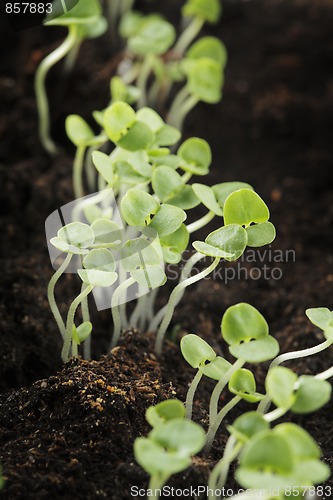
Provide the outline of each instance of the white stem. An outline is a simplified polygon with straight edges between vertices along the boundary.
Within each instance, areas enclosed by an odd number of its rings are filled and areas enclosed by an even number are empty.
[[[68,54],[70,50],[74,47],[78,36],[78,30],[77,26],[73,25],[69,27],[69,31],[67,36],[61,45],[50,54],[44,58],[38,67],[36,72],[34,84],[39,118],[39,135],[42,145],[49,154],[54,155],[58,152],[58,150],[50,135],[50,118],[49,107],[45,85],[46,78],[48,73],[53,66]]]
[[[316,379],[322,380],[326,380],[331,377],[333,377],[333,365],[332,367],[323,372],[320,373],[315,376]]]
[[[218,257],[216,257],[211,265],[196,275],[189,278],[178,284],[173,291],[170,296],[165,315],[163,320],[158,330],[155,345],[155,350],[158,355],[162,354],[161,353],[164,336],[172,318],[174,310],[187,286],[193,284],[209,275],[218,265],[221,259]]]
[[[205,21],[197,17],[195,17],[183,32],[179,38],[176,44],[173,49],[173,51],[178,53],[183,54],[187,48],[199,33]]]
[[[219,412],[216,417],[213,421],[211,425],[211,422],[206,436],[206,444],[204,450],[207,454],[210,450],[213,442],[217,432],[224,418],[231,409],[238,404],[238,402],[242,399],[240,396],[236,396],[230,400]]]
[[[193,402],[195,393],[199,383],[200,383],[203,373],[199,370],[198,370],[190,385],[189,389],[187,393],[185,407],[186,405],[186,418],[190,419],[192,418]]]
[[[206,215],[194,222],[186,226],[188,231],[190,234],[200,229],[208,224],[215,216],[214,212],[210,211],[206,214]]]
[[[112,340],[110,348],[111,349],[116,346],[120,336],[121,332],[121,317],[119,309],[119,302],[122,295],[127,289],[131,285],[136,281],[131,277],[130,277],[118,286],[113,294],[111,301],[111,307],[112,315],[113,319],[114,329]]]
[[[218,407],[220,395],[227,384],[229,382],[230,378],[235,371],[240,368],[245,364],[245,361],[241,359],[237,359],[235,362],[218,382],[213,390],[212,395],[210,400],[209,413],[210,426],[212,425],[217,416],[218,412]]]
[[[59,279],[64,272],[68,266],[72,258],[73,254],[67,254],[66,258],[61,265],[54,274],[51,279],[48,285],[47,295],[51,310],[53,314],[62,337],[64,340],[66,329],[65,324],[62,318],[55,299],[55,287]]]
[[[264,414],[264,418],[267,422],[271,422],[279,418],[285,414],[287,410],[283,408],[276,408],[276,409],[265,415]]]

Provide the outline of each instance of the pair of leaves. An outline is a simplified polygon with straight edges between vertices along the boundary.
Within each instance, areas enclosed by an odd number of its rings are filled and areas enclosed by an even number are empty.
[[[197,369],[206,376],[215,380],[220,380],[231,367],[232,366],[228,361],[221,357],[216,355],[216,354],[212,347],[205,341],[198,336],[193,334],[188,334],[181,339],[180,348],[184,358],[192,367]]]
[[[311,308],[306,310],[306,314],[312,323],[323,331],[325,338],[333,342],[333,311],[331,311],[327,308],[323,308]]]
[[[228,308],[222,318],[221,327],[222,336],[229,345],[229,350],[234,357],[253,363],[259,363],[276,357],[279,351],[279,344],[269,333],[268,325],[264,317],[260,314],[258,310],[251,305],[246,303],[240,303]]]
[[[317,379],[313,376],[303,375],[298,378],[296,374],[291,370],[287,368],[278,366],[272,368],[268,373],[266,379],[266,390],[274,404],[278,407],[286,410],[290,409],[293,413],[304,414],[313,412],[320,408],[330,400],[332,389],[331,385],[327,381]]]
[[[151,230],[155,231],[158,236],[163,238],[173,233],[179,228],[186,218],[186,213],[181,209],[175,206],[167,204],[160,205],[158,201],[150,194],[136,188],[132,188],[126,193],[121,202],[121,211],[125,220],[130,226],[141,227],[149,226]]]
[[[136,461],[152,476],[157,475],[168,478],[172,474],[179,472],[187,468],[191,462],[191,456],[200,451],[205,442],[205,434],[202,427],[188,419],[180,418],[176,418],[166,421],[164,424],[156,426],[149,434],[147,438],[136,438],[134,445],[134,453]]]
[[[115,271],[115,262],[113,257],[109,250],[105,249],[93,249],[85,256],[82,262],[84,269],[79,269],[78,273],[83,282],[89,286],[108,287],[115,283],[118,277],[117,273]]]
[[[270,214],[267,206],[257,193],[250,189],[245,188],[232,192],[226,199],[224,205],[224,217],[225,225],[236,224],[243,227],[247,235],[247,245],[251,247],[259,247],[270,243],[274,240],[276,233],[273,224],[268,221]]]
[[[320,449],[310,435],[303,428],[291,423],[277,425],[273,430],[264,430],[255,434],[246,443],[240,457],[240,466],[236,472],[236,479],[244,488],[256,488],[265,489],[291,487],[305,487],[320,483],[326,480],[330,474],[329,468],[319,460],[320,456]]]

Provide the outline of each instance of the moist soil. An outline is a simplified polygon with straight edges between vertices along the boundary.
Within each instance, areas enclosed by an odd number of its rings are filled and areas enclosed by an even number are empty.
[[[144,417],[146,407],[170,397],[185,399],[187,386],[194,373],[180,357],[178,339],[187,332],[197,333],[211,343],[221,355],[228,357],[228,350],[221,340],[219,324],[227,306],[243,301],[253,304],[264,314],[283,352],[312,346],[322,341],[322,334],[310,324],[303,313],[307,307],[332,306],[333,259],[332,254],[333,197],[332,192],[333,70],[333,5],[327,0],[285,0],[255,1],[225,0],[223,18],[220,24],[205,30],[224,39],[229,55],[223,101],[215,106],[200,104],[187,119],[184,136],[200,136],[210,141],[214,159],[208,183],[238,180],[249,182],[269,204],[272,220],[277,228],[277,237],[271,247],[256,253],[255,263],[249,252],[242,263],[221,268],[215,276],[190,287],[172,319],[172,340],[166,341],[162,358],[157,359],[153,352],[154,335],[131,331],[125,333],[119,346],[106,356],[111,327],[110,312],[94,312],[93,361],[73,360],[61,366],[59,335],[47,303],[46,288],[52,273],[44,233],[44,221],[51,212],[73,199],[71,180],[73,150],[63,131],[64,118],[71,113],[78,113],[90,121],[91,111],[104,108],[108,101],[109,81],[116,65],[107,37],[83,45],[79,60],[72,74],[64,79],[60,66],[52,70],[48,83],[54,136],[63,149],[59,157],[51,159],[42,151],[37,138],[37,117],[33,89],[33,75],[40,60],[58,44],[64,34],[62,30],[36,28],[12,35],[2,26],[1,32],[2,48],[0,84],[2,106],[0,122],[0,237],[1,294],[0,315],[1,354],[0,375],[0,459],[6,484],[0,495],[4,499],[58,499],[131,498],[130,486],[147,487],[147,476],[135,462],[132,450],[135,437],[150,432]],[[222,453],[227,434],[224,425],[209,456],[199,455],[188,470],[173,477],[168,484],[181,488],[206,484],[209,472]],[[312,434],[322,448],[324,459],[331,467],[333,460],[332,402],[313,415],[291,417]],[[288,364],[299,373],[316,374],[332,365],[332,353],[327,351],[323,355]],[[195,404],[194,419],[206,426],[209,395],[213,387],[209,380],[200,385]],[[60,309],[64,314],[78,287],[75,276],[64,275],[58,288]],[[142,8],[159,8],[172,21],[177,22],[179,1],[158,5],[142,2]],[[158,306],[165,303],[175,280],[171,280],[158,296]],[[228,424],[250,406],[243,404],[226,418]],[[266,366],[254,367],[260,389]],[[218,223],[214,221],[208,229],[216,229]],[[170,277],[180,269],[169,269]],[[207,232],[202,230],[197,236],[203,238]],[[228,485],[237,488],[231,479]]]

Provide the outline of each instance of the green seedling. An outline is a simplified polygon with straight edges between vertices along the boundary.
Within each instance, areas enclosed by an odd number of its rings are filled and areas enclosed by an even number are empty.
[[[259,247],[272,242],[275,237],[275,227],[268,221],[269,215],[268,208],[261,198],[252,190],[244,188],[233,192],[227,197],[223,209],[225,226],[209,234],[204,242],[196,241],[192,244],[197,251],[190,259],[186,267],[187,276],[183,273],[182,280],[175,288],[170,296],[163,320],[158,330],[155,348],[157,353],[160,353],[164,336],[172,317],[174,309],[182,297],[186,287],[209,275],[218,265],[221,259],[229,261],[237,260],[244,252],[247,245]],[[206,256],[214,258],[213,263],[195,276],[188,278],[192,268],[197,262]],[[269,352],[269,345],[273,353],[271,357],[275,356],[273,347],[278,344],[270,336],[260,342],[261,350],[266,346]],[[244,351],[244,347],[234,344],[229,351],[237,358]],[[251,339],[244,337],[243,341]],[[255,358],[255,352],[251,356]],[[188,162],[190,158],[186,155]]]
[[[74,332],[75,340],[75,353],[78,345],[77,339],[80,344],[83,340],[80,335],[84,336],[87,332],[88,327],[86,319],[83,327],[78,332],[75,328],[74,319],[76,310],[82,302],[85,310],[84,317],[88,318],[87,306],[84,301],[95,286],[108,287],[112,285],[118,277],[115,272],[115,267],[114,260],[110,251],[103,247],[108,246],[113,247],[115,238],[114,233],[115,224],[111,223],[111,229],[107,221],[97,221],[90,226],[79,222],[68,224],[59,230],[57,236],[51,239],[51,243],[59,250],[67,254],[63,262],[50,281],[48,288],[48,297],[51,309],[53,313],[64,342],[62,353],[62,359],[67,362]],[[54,292],[56,284],[61,276],[66,270],[71,260],[73,255],[84,257],[82,263],[84,268],[77,271],[83,282],[82,288],[81,292],[71,305],[68,313],[66,325],[63,320],[56,303]],[[106,244],[105,240],[101,233],[101,224],[106,229],[110,231],[110,243]],[[100,246],[100,248],[89,249]],[[88,339],[90,331],[86,338]]]
[[[240,457],[240,465],[236,472],[236,479],[243,487],[248,488],[272,489],[277,488],[299,488],[303,491],[308,486],[312,486],[326,480],[330,474],[329,467],[320,461],[320,449],[310,435],[305,430],[294,424],[288,423],[278,425],[272,430],[263,431],[254,435],[245,445]]]
[[[272,368],[267,375],[265,384],[267,393],[272,402],[276,405],[277,409],[265,415],[265,418],[269,420],[276,417],[276,415],[281,416],[289,410],[298,414],[305,414],[313,412],[325,405],[330,400],[332,389],[331,385],[327,381],[318,379],[312,376],[307,375],[303,375],[299,377],[291,370],[287,368],[278,366]]]
[[[171,420],[176,419],[183,419],[185,416],[185,410],[184,406],[182,402],[176,399],[170,399],[157,404],[156,406],[152,406],[147,409],[146,414],[146,419],[151,426],[156,427],[162,425]]]
[[[224,374],[230,370],[231,365],[228,361],[217,355],[210,345],[198,336],[193,334],[189,334],[181,339],[180,347],[182,354],[186,361],[194,368],[198,370],[189,388],[186,399],[186,417],[191,419],[194,396],[199,383],[203,375],[218,381]]]
[[[259,311],[249,304],[241,303],[236,305],[229,307],[223,316],[221,324],[221,330],[223,339],[228,343],[231,354],[238,359],[234,364],[232,373],[228,373],[220,379],[213,391],[210,401],[210,428],[208,432],[210,437],[209,443],[207,447],[211,445],[218,427],[217,423],[218,413],[218,404],[221,393],[230,379],[231,375],[243,366],[245,362],[258,363],[273,358],[279,352],[279,346],[276,340],[270,336],[268,326],[266,321]],[[250,377],[248,374],[243,379]],[[252,394],[255,395],[255,388]],[[252,380],[252,390],[254,388]]]
[[[35,89],[39,119],[39,134],[42,145],[49,154],[53,155],[57,153],[57,148],[50,135],[50,127],[49,106],[45,86],[46,77],[52,67],[72,51],[76,52],[82,41],[85,38],[100,36],[106,29],[106,24],[105,20],[101,15],[101,7],[98,0],[80,0],[72,9],[60,15],[63,10],[59,1],[54,7],[59,7],[52,9],[52,17],[47,20],[45,26],[64,26],[68,28],[68,34],[63,43],[43,60],[36,71],[35,82]]]
[[[273,360],[269,368],[270,370],[275,367],[286,361],[297,359],[317,354],[323,351],[332,345],[333,341],[333,319],[332,321],[333,313],[329,309],[321,307],[323,308],[310,308],[306,310],[306,315],[313,324],[321,329],[325,338],[325,341],[315,346],[314,347],[282,354]],[[265,412],[269,409],[270,399],[268,394],[262,401],[259,406],[259,411]]]
[[[204,443],[205,438],[203,429],[197,424],[189,420],[181,418],[175,418],[153,428],[147,438],[140,437],[135,440],[134,447],[134,454],[136,460],[150,476],[149,489],[151,498],[158,499],[160,490],[168,480],[171,475],[184,470],[190,466],[192,456],[200,451]]]
[[[209,489],[208,498],[212,500],[217,500],[215,492],[222,489],[225,486],[231,462],[235,460],[245,443],[249,441],[255,435],[269,429],[269,425],[262,416],[255,412],[247,412],[236,419],[232,425],[227,427],[231,435],[230,436],[226,444],[222,458],[217,463],[209,476],[208,485]]]
[[[78,346],[82,343],[86,341],[89,337],[92,331],[92,325],[90,321],[86,321],[77,327],[73,324],[72,339],[72,353],[74,357],[78,357]]]
[[[174,48],[175,52],[184,53],[191,43],[201,30],[205,22],[212,23],[217,23],[221,15],[222,11],[220,0],[187,0],[182,10],[183,16],[192,20],[182,34]]]
[[[210,416],[209,428],[207,433],[205,450],[209,452],[217,432],[223,420],[229,411],[237,405],[239,401],[244,400],[250,403],[255,403],[261,400],[264,396],[261,394],[256,392],[256,384],[254,376],[250,370],[236,367],[231,365],[231,369],[230,369],[218,379],[218,384],[225,384],[225,379],[229,376],[228,390],[235,395],[216,415],[212,413]],[[213,404],[211,404],[211,408],[213,408]],[[214,391],[211,400],[213,399]]]

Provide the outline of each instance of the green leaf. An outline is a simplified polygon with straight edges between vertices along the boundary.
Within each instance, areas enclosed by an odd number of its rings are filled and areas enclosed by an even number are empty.
[[[147,149],[152,143],[154,139],[154,134],[148,126],[142,122],[137,121],[128,131],[117,143],[120,147],[129,151],[135,151]]]
[[[131,275],[139,285],[145,288],[146,287],[150,289],[154,289],[159,287],[165,284],[167,279],[163,269],[158,265],[148,265],[141,269],[137,269],[130,271]]]
[[[145,21],[143,14],[139,12],[135,11],[127,11],[121,18],[119,29],[120,36],[126,39],[136,34],[136,33]]]
[[[192,187],[195,194],[199,199],[208,209],[216,214],[216,215],[221,216],[223,215],[222,211],[216,199],[215,194],[212,188],[204,184],[194,183]]]
[[[194,60],[192,64],[189,65],[188,72],[188,89],[191,94],[201,101],[212,104],[217,103],[221,100],[222,96],[223,75],[222,68],[220,64],[210,59],[203,59]]]
[[[69,224],[68,224],[60,229],[57,234],[57,237],[50,240],[53,245],[57,248],[67,253],[80,254],[87,253],[87,248],[94,243],[94,235],[93,231],[89,225],[79,222],[74,222]]]
[[[93,286],[104,287],[108,287],[112,285],[116,281],[118,276],[116,272],[110,272],[104,271],[97,269],[78,269],[78,273],[83,282],[88,285]]]
[[[331,475],[331,471],[328,465],[317,460],[309,460],[296,464],[294,474],[298,479],[298,484],[306,485],[311,486],[315,484],[319,484],[324,482],[329,479]],[[304,494],[302,499],[303,500]]]
[[[181,189],[168,199],[168,203],[171,205],[174,205],[185,210],[192,209],[200,204],[200,200],[196,196],[193,190],[191,185],[184,185]]]
[[[183,142],[177,152],[178,155],[181,159],[180,167],[185,171],[189,172],[195,175],[205,175],[208,173],[209,169],[212,159],[211,150],[209,144],[205,140],[197,138],[190,138]]]
[[[110,251],[106,249],[93,249],[85,256],[82,263],[85,269],[97,269],[101,271],[110,272],[115,272],[115,264],[114,259]]]
[[[251,371],[243,368],[235,371],[232,375],[229,381],[228,387],[230,392],[240,397],[246,401],[253,403],[260,401],[264,397],[262,394],[256,393],[256,384],[255,379]]]
[[[324,380],[317,379],[311,376],[304,375],[299,378],[299,386],[296,392],[296,398],[291,408],[294,413],[303,414],[314,412],[329,402],[331,397],[332,387],[330,383]]]
[[[107,19],[103,16],[97,18],[92,22],[85,24],[82,28],[84,34],[84,38],[87,39],[94,39],[99,37],[106,33],[106,32],[108,28],[108,23]]]
[[[246,228],[248,239],[247,246],[252,247],[260,247],[272,243],[276,236],[276,231],[274,226],[271,222],[267,221],[267,222],[260,223]]]
[[[91,225],[94,222],[99,219],[105,219],[109,220],[112,216],[112,208],[110,207],[105,210],[102,210],[99,206],[95,205],[91,205],[84,207],[83,211],[86,218]]]
[[[162,250],[164,259],[167,263],[178,263],[181,259],[181,255],[188,245],[189,239],[189,233],[185,225],[183,223],[178,230],[173,233],[159,238],[160,245],[162,246]]]
[[[256,434],[269,429],[269,425],[266,421],[262,415],[255,411],[253,412],[248,412],[242,415],[236,419],[232,425],[227,427],[228,431],[237,438],[237,440],[243,443],[247,442],[250,439]]]
[[[198,368],[205,365],[209,362],[213,361],[216,357],[216,354],[212,347],[205,341],[198,336],[193,334],[188,334],[181,339],[180,346],[181,351],[184,358],[193,368]]]
[[[84,119],[78,115],[73,114],[67,117],[65,122],[66,134],[76,147],[84,146],[88,146],[90,142],[94,139],[94,133]]]
[[[137,113],[137,119],[142,122],[146,124],[155,134],[161,130],[165,124],[163,120],[157,112],[152,109],[147,107],[142,107]]]
[[[163,446],[147,438],[140,437],[135,440],[134,445],[134,455],[136,460],[143,469],[150,475],[163,474],[163,477],[179,472],[187,468],[191,463],[191,459],[187,456],[183,456],[183,455],[166,451]]]
[[[151,222],[151,217],[157,213],[160,208],[159,203],[149,194],[137,188],[131,188],[121,200],[121,212],[126,222],[131,226],[143,227]]]
[[[287,474],[292,472],[294,463],[292,451],[287,441],[284,436],[274,433],[271,431],[266,431],[255,435],[245,446],[240,458],[240,465],[254,471],[259,471],[263,470],[268,472],[272,472],[278,474]]]
[[[150,265],[157,265],[162,263],[161,258],[158,254],[153,246],[150,241],[142,237],[129,240],[124,244],[121,250],[121,262],[123,269],[130,272],[138,268],[142,269]]]
[[[324,331],[329,322],[333,319],[333,313],[327,308],[321,307],[317,307],[319,308],[310,308],[305,311],[306,314],[312,324],[318,327]]]
[[[235,224],[243,225],[246,227],[253,223],[257,223],[266,222],[269,218],[270,214],[267,206],[257,193],[248,189],[241,189],[230,194],[227,199],[224,206],[224,219],[226,225]]]
[[[149,434],[150,439],[164,448],[183,456],[190,456],[199,452],[205,443],[205,432],[201,426],[187,419],[171,419],[162,426],[155,427]]]
[[[265,319],[257,309],[251,305],[246,303],[239,303],[228,308],[223,316],[221,324],[222,335],[225,341],[230,345],[238,343],[242,341],[248,341],[252,339],[260,339],[268,336],[269,328]]]
[[[94,165],[99,173],[108,184],[113,185],[115,179],[113,165],[110,156],[106,154],[99,151],[94,151],[92,154],[92,160]]]
[[[65,26],[85,24],[87,23],[94,22],[101,16],[101,6],[98,0],[79,0],[73,8],[70,8],[65,14],[63,7],[62,2],[60,0],[53,2],[52,13],[46,17],[45,25],[60,25]]]
[[[206,376],[214,380],[219,380],[225,375],[232,365],[228,361],[221,357],[217,355],[211,362],[199,366],[199,370]]]
[[[152,176],[152,186],[154,191],[162,202],[167,202],[171,198],[179,191],[180,191],[184,188],[184,184],[180,175],[175,170],[170,167],[166,166],[160,166],[154,169]]]
[[[150,178],[152,174],[152,168],[149,162],[149,158],[147,152],[142,150],[138,151],[132,152],[125,151],[123,156],[119,155],[119,159],[121,158],[125,161],[129,163],[134,170],[140,175],[147,178]]]
[[[107,135],[109,139],[115,143],[117,143],[123,136],[127,134],[129,129],[135,124],[137,120],[135,111],[127,104],[123,102],[116,102],[107,108],[104,113],[104,127]]]
[[[295,385],[298,379],[297,375],[291,370],[287,368],[278,366],[272,368],[267,374],[265,383],[266,391],[269,395],[274,404],[278,407],[287,410],[292,406],[294,402],[296,397],[295,392]]]
[[[299,426],[293,423],[283,423],[278,425],[274,429],[274,433],[284,437],[288,442],[288,443],[291,448],[294,457],[299,461],[308,460],[319,459],[321,455],[320,448],[314,440],[309,433]]]
[[[120,184],[127,184],[136,186],[147,181],[147,178],[142,176],[136,172],[130,164],[122,161],[117,161],[114,165],[117,172]]]
[[[121,244],[122,236],[121,230],[117,224],[109,220],[103,219],[98,219],[91,224],[95,237],[94,247],[103,248],[117,248]]]
[[[243,253],[246,247],[247,241],[247,235],[245,230],[241,227],[237,225],[228,225],[230,226],[225,226],[209,234],[205,240],[206,244],[207,244],[229,254],[224,257],[227,261],[233,261],[238,259]]]
[[[155,427],[164,423],[168,421],[176,418],[180,419],[185,417],[185,409],[184,404],[180,401],[176,399],[171,399],[160,402],[155,406],[150,406],[146,411],[146,419],[151,426]]]
[[[77,327],[73,324],[73,329],[72,338],[75,342],[78,346],[88,338],[92,331],[92,323],[87,321]]]
[[[112,98],[112,102],[122,101],[129,104],[133,104],[139,99],[141,92],[137,87],[130,85],[126,85],[120,76],[115,76],[111,78],[110,86],[110,90]]]
[[[149,159],[154,166],[157,167],[161,165],[170,167],[174,170],[178,168],[180,164],[180,158],[176,155],[168,155],[170,154],[165,155],[157,156],[150,151],[149,152]]]
[[[149,226],[149,227],[154,229],[160,237],[163,237],[173,233],[178,230],[187,217],[186,213],[181,209],[175,206],[167,204],[162,204],[159,210],[153,218]]]
[[[176,128],[169,125],[164,125],[158,132],[156,135],[155,139],[155,143],[159,146],[170,146],[176,144],[181,138],[181,132]]]
[[[210,59],[218,63],[224,68],[227,62],[227,52],[225,47],[221,40],[215,37],[211,36],[207,36],[201,38],[192,45],[186,53],[186,57],[192,59],[199,59],[203,58]]]
[[[139,26],[135,34],[129,39],[128,44],[129,49],[136,54],[141,55],[153,54],[158,55],[164,54],[171,46],[174,42],[176,35],[174,27],[169,23],[161,19],[153,19],[155,18],[147,20],[143,25]]]
[[[220,206],[223,209],[225,202],[229,195],[235,191],[239,190],[244,188],[247,189],[253,190],[252,186],[246,183],[235,181],[231,181],[233,182],[226,182],[214,185],[212,188],[216,196],[216,198]]]
[[[240,303],[228,308],[222,319],[221,326],[222,335],[225,341],[230,345],[229,349],[232,355],[245,361],[256,363],[275,358],[279,351],[279,345],[277,341],[268,334],[268,325],[265,319],[251,304]]]
[[[187,0],[187,1],[182,10],[183,16],[193,17],[197,17],[205,21],[212,23],[216,23],[219,19],[221,15],[222,11],[220,0]]]
[[[229,350],[232,355],[236,358],[252,363],[258,363],[272,359],[276,357],[279,351],[279,345],[277,341],[272,336],[268,336],[257,340],[248,341],[243,343],[230,345]]]

